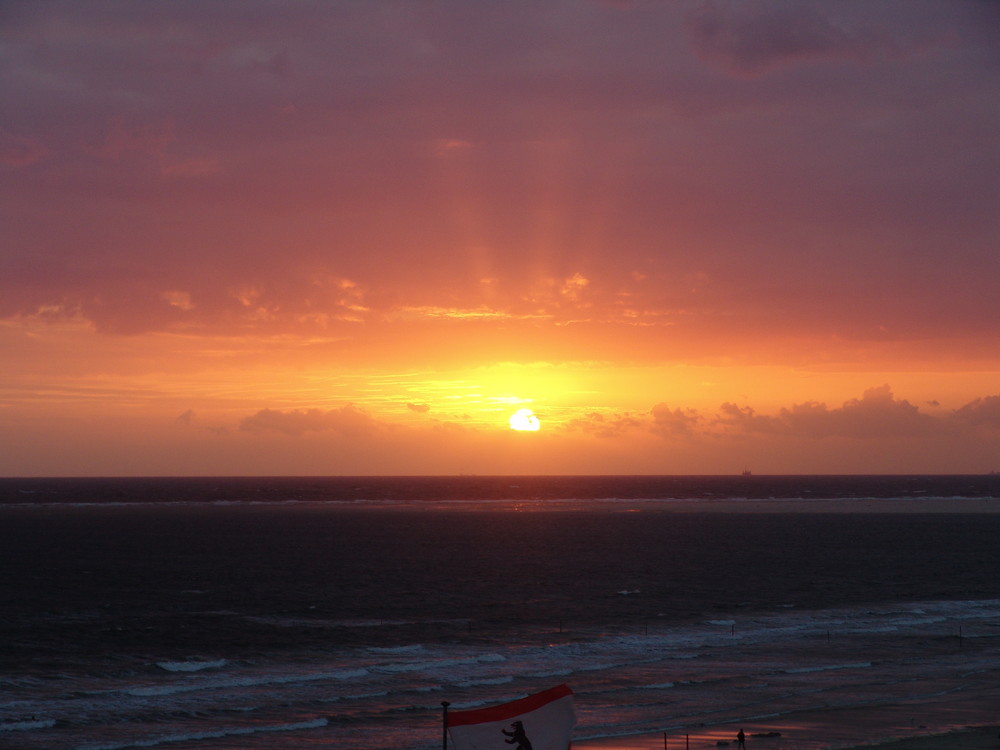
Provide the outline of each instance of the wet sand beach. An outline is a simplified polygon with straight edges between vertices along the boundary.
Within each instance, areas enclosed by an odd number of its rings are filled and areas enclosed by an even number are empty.
[[[926,701],[899,704],[813,711],[773,718],[764,715],[739,725],[720,725],[668,731],[666,735],[666,750],[737,750],[736,734],[742,728],[746,733],[746,750],[853,750],[876,747],[888,750],[1000,750],[1000,686],[992,690],[980,692],[971,701],[968,696],[956,700],[945,694]],[[574,741],[575,750],[663,750],[665,733],[652,734]]]
[[[908,738],[884,743],[876,746],[885,750],[985,750],[1000,747],[1000,740],[998,736],[999,726],[989,726],[985,727],[972,727],[938,735]]]
[[[677,512],[742,514],[775,513],[870,514],[1000,514],[1000,497],[936,497],[920,498],[908,497],[904,498],[847,498],[825,499],[771,498],[705,500],[681,500],[659,503],[660,510],[672,510]]]
[[[864,748],[878,748],[882,750],[995,750],[1000,747],[1000,725],[955,728],[947,732],[928,734],[924,730],[912,736],[869,742],[848,747],[841,745],[828,746],[839,750],[860,750]],[[731,732],[712,732],[686,736],[668,733],[666,747],[670,750],[686,750],[690,748],[711,748],[736,750],[737,744]],[[581,741],[572,743],[574,747],[590,750],[657,750],[664,747],[663,734],[598,741]],[[790,737],[762,737],[749,734],[746,743],[747,750],[788,750],[813,746],[803,740],[797,742]],[[772,729],[758,734],[768,734]]]

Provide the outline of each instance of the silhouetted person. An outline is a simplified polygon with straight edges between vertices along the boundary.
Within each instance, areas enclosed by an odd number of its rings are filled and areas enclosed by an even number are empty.
[[[742,727],[737,734],[737,738],[738,746],[739,750],[745,750],[745,735]]]
[[[501,730],[503,734],[510,738],[504,741],[508,744],[516,744],[515,750],[533,750],[531,743],[526,734],[521,721],[514,721],[511,726],[514,731]]]

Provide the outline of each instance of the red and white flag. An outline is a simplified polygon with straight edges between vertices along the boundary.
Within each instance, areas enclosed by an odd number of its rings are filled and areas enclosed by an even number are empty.
[[[567,750],[570,746],[572,729],[575,723],[572,690],[565,684],[505,704],[479,709],[452,711],[447,714],[447,728],[456,750]]]

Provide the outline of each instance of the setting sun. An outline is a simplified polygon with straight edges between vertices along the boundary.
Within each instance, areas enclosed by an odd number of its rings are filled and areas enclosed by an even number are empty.
[[[537,431],[541,428],[539,420],[530,409],[518,409],[510,418],[510,425],[511,429],[519,431]]]

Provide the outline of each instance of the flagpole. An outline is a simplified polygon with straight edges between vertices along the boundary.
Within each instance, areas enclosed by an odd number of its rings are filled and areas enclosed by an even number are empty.
[[[451,704],[447,701],[441,701],[443,713],[442,714],[443,736],[443,750],[448,750],[448,739],[447,722],[448,706]]]

